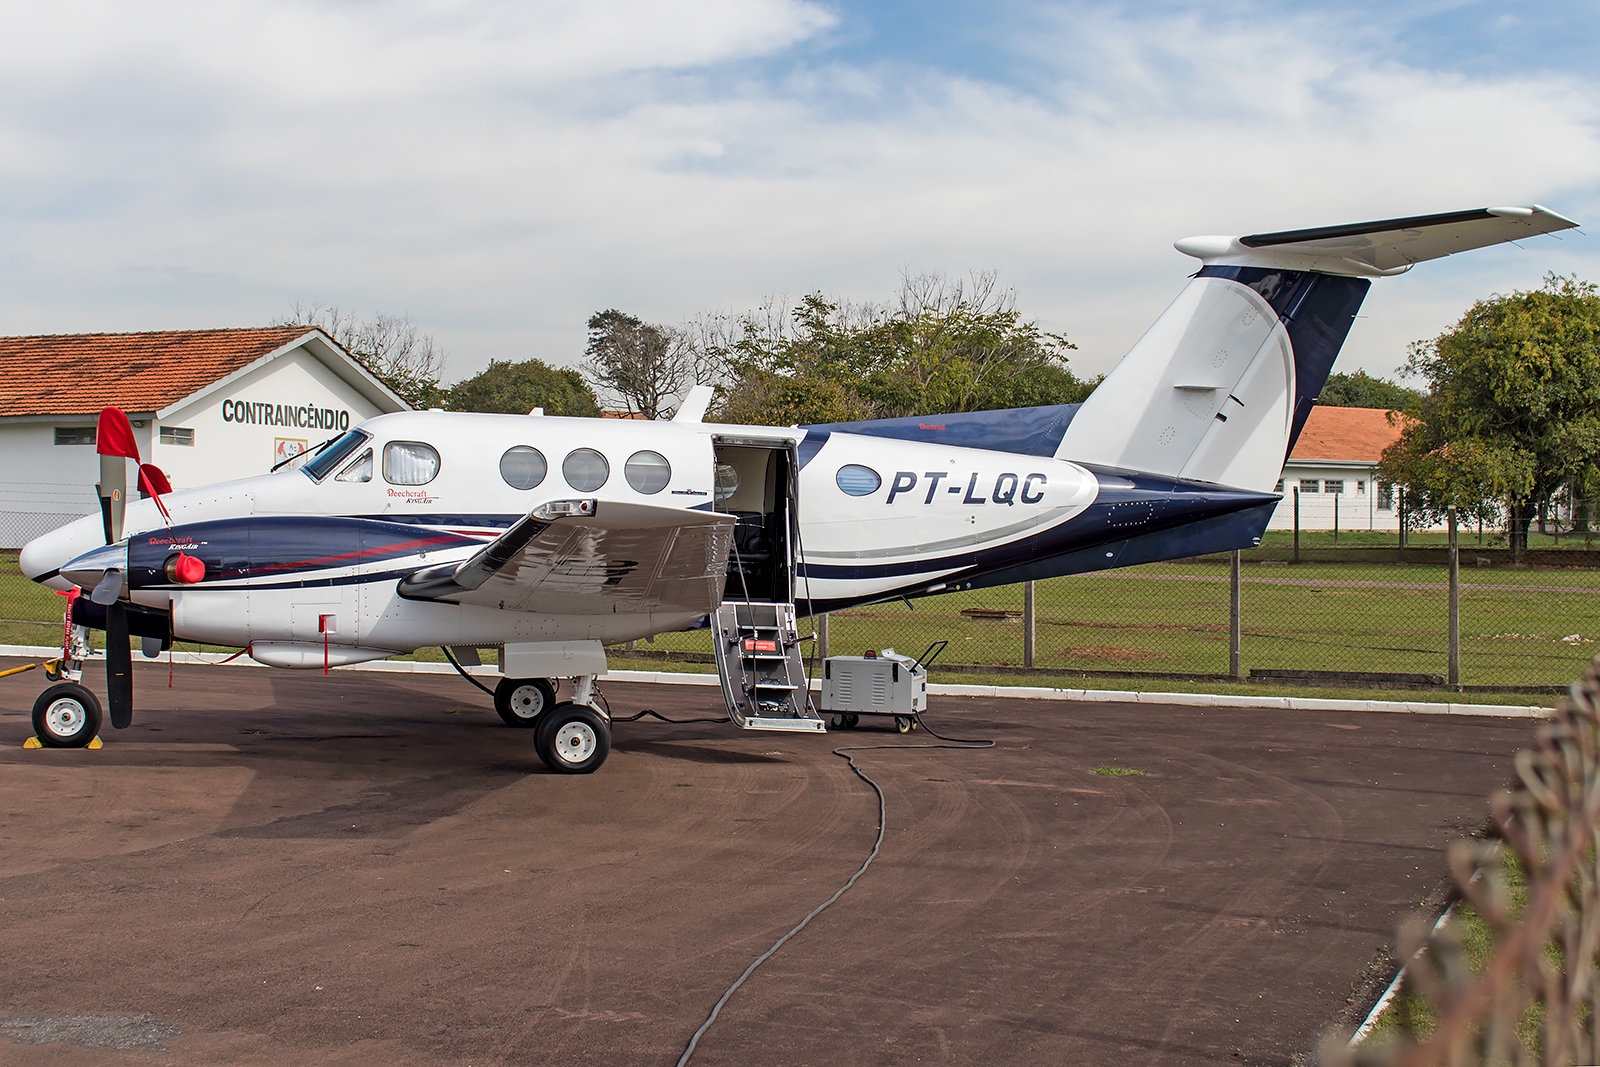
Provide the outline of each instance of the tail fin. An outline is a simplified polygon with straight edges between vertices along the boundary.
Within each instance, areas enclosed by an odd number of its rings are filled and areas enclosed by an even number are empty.
[[[1577,225],[1545,208],[1488,209],[1236,238],[1190,238],[1177,242],[1178,249],[1202,259],[1205,265],[1084,404],[1069,425],[1056,454],[1060,458],[1263,491],[1272,489],[1340,350],[1373,277],[1401,273],[1415,262]]]

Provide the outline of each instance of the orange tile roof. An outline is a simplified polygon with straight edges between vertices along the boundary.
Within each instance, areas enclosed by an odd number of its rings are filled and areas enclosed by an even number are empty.
[[[1341,460],[1376,463],[1386,447],[1399,439],[1401,432],[1400,424],[1391,425],[1388,420],[1388,411],[1384,409],[1326,406],[1314,406],[1290,456],[1290,460]]]
[[[92,415],[108,405],[132,412],[153,412],[190,395],[312,331],[308,326],[276,326],[272,327],[123,333],[0,337],[0,416],[41,415]]]

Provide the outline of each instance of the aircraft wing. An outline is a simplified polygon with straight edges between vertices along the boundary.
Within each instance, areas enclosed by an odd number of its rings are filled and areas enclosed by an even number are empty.
[[[1361,223],[1233,237],[1211,236],[1185,238],[1175,243],[1177,250],[1201,259],[1208,266],[1252,266],[1371,277],[1403,273],[1416,263],[1482,247],[1574,228],[1577,223],[1538,205],[1523,207],[1493,207]]]
[[[712,612],[721,602],[735,518],[726,514],[609,501],[579,500],[543,504],[465,562],[424,568],[400,580],[401,596],[552,614],[574,615],[667,612]]]

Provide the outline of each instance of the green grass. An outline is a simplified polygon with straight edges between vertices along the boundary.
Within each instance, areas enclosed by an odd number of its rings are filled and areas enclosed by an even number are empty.
[[[1092,769],[1091,773],[1104,776],[1144,776],[1147,772],[1135,769],[1117,766],[1104,766]]]
[[[1220,675],[1229,667],[1229,589],[1225,562],[1160,564],[1039,581],[1036,588],[1036,676],[996,675],[988,684],[1238,692],[1284,695],[1289,688],[1208,680],[1118,679],[1100,672]],[[1443,567],[1375,563],[1275,565],[1248,563],[1241,590],[1243,668],[1445,674],[1447,654],[1446,574]],[[1462,681],[1473,686],[1564,685],[1579,676],[1600,642],[1600,570],[1473,568],[1462,570]],[[834,613],[830,620],[830,650],[839,655],[892,647],[915,656],[936,639],[949,639],[941,664],[1019,668],[1024,660],[1022,622],[979,620],[960,615],[963,607],[1022,611],[1023,587],[1012,586],[918,599],[912,608],[899,601]],[[62,598],[20,576],[13,553],[0,554],[0,643],[54,645],[59,641]],[[639,648],[710,653],[708,630],[661,635]],[[1406,690],[1403,698],[1497,702],[1482,693],[1459,697]],[[936,671],[941,681],[976,682],[972,674]],[[618,666],[669,670],[666,664],[619,660]],[[443,656],[428,648],[414,658],[437,661]],[[1508,702],[1537,703],[1548,698],[1522,696]],[[1334,696],[1334,691],[1318,689],[1308,695]]]
[[[1368,1040],[1378,1046],[1400,1034],[1403,1019],[1409,1016],[1417,1038],[1424,1041],[1437,1030],[1438,1018],[1436,1007],[1411,990],[1404,990],[1391,1004],[1378,1021]],[[1458,926],[1454,934],[1460,938],[1465,964],[1472,975],[1481,975],[1495,949],[1492,929],[1471,906],[1462,901],[1456,908],[1450,921]],[[1502,848],[1500,866],[1508,892],[1511,915],[1522,913],[1527,895],[1526,875],[1515,854],[1508,848]],[[1533,1052],[1539,1048],[1543,1019],[1543,1005],[1534,1004],[1525,1011],[1517,1026],[1518,1037],[1525,1048]],[[1553,964],[1560,966],[1559,953],[1547,946],[1545,956]]]

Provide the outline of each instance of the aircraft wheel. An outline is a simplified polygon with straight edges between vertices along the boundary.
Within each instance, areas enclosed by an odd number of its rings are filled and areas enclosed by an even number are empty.
[[[44,746],[62,748],[85,747],[98,735],[102,722],[101,704],[93,693],[81,685],[67,682],[48,687],[36,700],[32,712],[32,724],[36,735]]]
[[[521,679],[503,678],[497,685],[494,695],[495,710],[507,725],[515,727],[531,727],[550,708],[555,704],[555,688],[547,679]]]
[[[597,712],[587,706],[564,702],[556,705],[541,718],[535,738],[535,748],[542,761],[555,773],[575,774],[592,773],[606,760],[611,746],[610,727]]]
[[[895,716],[895,729],[901,734],[909,734],[915,727],[915,721],[912,717],[906,716]]]

